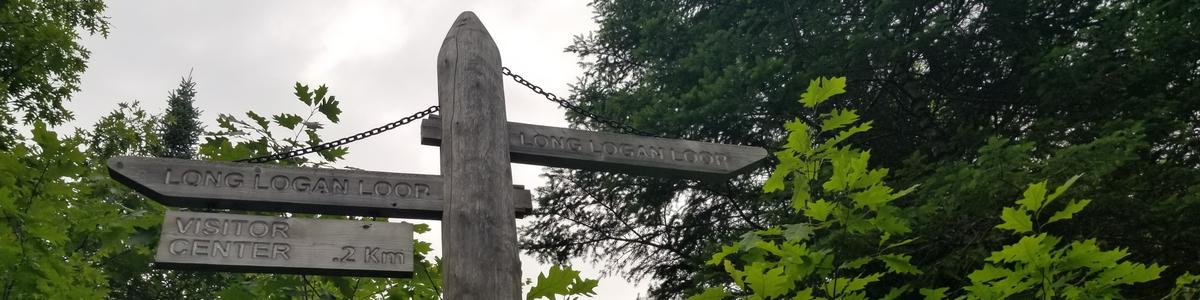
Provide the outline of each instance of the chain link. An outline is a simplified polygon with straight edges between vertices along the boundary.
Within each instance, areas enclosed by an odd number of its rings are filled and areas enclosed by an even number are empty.
[[[566,99],[560,98],[551,92],[547,92],[542,88],[526,80],[521,76],[513,73],[508,67],[502,67],[502,74],[510,77],[518,83],[543,96],[547,99],[558,104],[560,106],[592,120],[623,132],[646,136],[655,136],[655,135],[624,124],[616,122],[596,114],[585,108],[575,105]]]
[[[435,105],[394,122],[341,139],[309,147],[262,156],[236,160],[236,162],[261,163],[291,158],[335,148],[372,136],[385,132],[432,114],[438,111],[440,107]],[[518,83],[541,95],[562,107],[606,126],[623,132],[646,136],[655,136],[654,134],[611,120],[596,114],[565,99],[561,98],[526,80],[522,76],[515,74],[507,67],[502,67],[502,74],[510,77]]]
[[[236,162],[263,163],[278,160],[286,159],[335,148],[341,146],[372,136],[385,132],[414,121],[425,117],[438,111],[440,107],[435,105],[394,122],[359,133],[351,136],[309,147],[282,152],[264,156],[236,160]]]

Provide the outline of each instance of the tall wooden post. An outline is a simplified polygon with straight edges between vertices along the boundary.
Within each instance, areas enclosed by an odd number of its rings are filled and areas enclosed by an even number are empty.
[[[443,139],[441,146],[441,169],[443,174],[445,199],[442,224],[444,299],[520,299],[520,264],[517,255],[515,224],[511,196],[512,183],[500,54],[491,36],[473,12],[463,12],[455,21],[442,44],[437,61],[438,88]]]

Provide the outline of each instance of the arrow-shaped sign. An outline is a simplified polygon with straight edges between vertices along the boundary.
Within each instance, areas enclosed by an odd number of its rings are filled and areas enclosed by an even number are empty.
[[[166,211],[154,264],[158,268],[218,271],[328,275],[369,276],[409,278],[413,271],[412,226],[407,223],[289,218],[218,213]]]
[[[108,160],[109,173],[114,179],[152,199],[168,206],[192,208],[204,208],[388,217],[440,220],[443,208],[442,197],[443,184],[442,176],[317,168],[288,167],[275,165],[161,158],[127,157],[115,157]],[[522,217],[532,211],[530,192],[516,185],[512,191],[517,217]]]
[[[537,165],[666,177],[673,176],[701,179],[722,179],[751,170],[767,157],[767,151],[760,147],[723,144],[590,131],[508,122],[509,148],[512,162]],[[421,127],[422,145],[440,146],[442,137],[441,120],[435,116],[423,121]]]

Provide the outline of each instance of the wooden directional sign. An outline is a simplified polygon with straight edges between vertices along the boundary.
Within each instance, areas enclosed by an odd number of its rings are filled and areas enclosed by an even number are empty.
[[[508,139],[512,162],[548,166],[659,176],[674,176],[698,179],[722,179],[750,170],[767,157],[767,152],[764,148],[674,139],[669,139],[590,131],[508,122]],[[442,138],[441,121],[436,116],[422,121],[422,144],[440,147]]]
[[[316,168],[304,168],[245,163],[136,157],[116,157],[108,160],[110,175],[116,180],[165,205],[177,207],[247,210],[409,218],[441,220],[443,207],[443,184],[441,176]],[[531,212],[532,205],[529,191],[519,188],[512,189],[516,216],[521,217]]]
[[[214,213],[167,211],[155,257],[155,266],[159,268],[197,270],[242,272],[391,277],[411,277],[413,268],[412,225],[407,223],[336,220],[305,219]]]

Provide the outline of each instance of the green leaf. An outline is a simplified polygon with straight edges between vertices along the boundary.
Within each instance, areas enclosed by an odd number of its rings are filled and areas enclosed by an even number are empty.
[[[787,142],[784,146],[784,148],[806,155],[812,151],[812,143],[808,125],[804,123],[800,120],[796,119],[785,124],[785,128],[787,128],[789,132]]]
[[[594,295],[595,293],[594,289],[598,286],[598,280],[594,279],[580,279],[576,278],[578,279],[571,285],[567,295]]]
[[[833,138],[827,140],[814,151],[821,152],[834,148],[842,142],[859,133],[866,132],[872,129],[873,121],[868,121],[841,131]]]
[[[1059,242],[1059,238],[1042,233],[1034,236],[1024,236],[1015,244],[1004,246],[1002,250],[993,252],[987,260],[994,263],[1009,262],[1023,262],[1037,265],[1044,262],[1049,258],[1050,253]]]
[[[910,232],[911,230],[904,219],[895,216],[879,214],[875,218],[869,219],[869,223],[885,233],[892,234],[902,234]]]
[[[763,241],[759,235],[752,231],[746,233],[742,235],[742,239],[740,240],[738,244],[741,250],[748,250],[757,246],[759,242]]]
[[[431,230],[429,225],[424,223],[416,223],[412,225],[413,231],[415,233],[419,234],[428,232]]]
[[[320,151],[319,150],[318,154],[327,161],[332,162],[343,159],[346,154],[348,154],[348,148],[344,147],[337,147],[326,150]]]
[[[893,272],[899,274],[922,274],[922,272],[915,266],[910,263],[911,256],[902,254],[885,254],[878,257],[886,266],[889,269]]]
[[[827,294],[841,294],[854,292],[864,290],[868,284],[879,280],[883,275],[883,273],[875,273],[864,277],[850,278],[836,278],[824,284],[823,288]]]
[[[819,298],[814,297],[812,288],[806,288],[802,290],[797,292],[796,292],[795,296],[791,299],[794,300],[815,300]],[[825,298],[820,298],[823,299]]]
[[[787,240],[792,241],[799,241],[806,240],[814,234],[814,231],[811,225],[801,223],[803,224],[791,224],[783,225],[784,228],[783,235]]]
[[[567,267],[561,266],[556,264],[551,267],[548,274],[544,273],[539,273],[538,279],[536,285],[530,288],[526,298],[527,300],[540,298],[555,299],[556,295],[572,295],[570,286],[581,279],[579,277],[579,272]]]
[[[723,263],[724,270],[729,274],[739,288],[744,288],[745,286],[744,280],[745,276],[743,272],[735,267],[733,265],[729,260],[725,260]]]
[[[837,205],[836,204],[822,199],[807,203],[807,206],[804,210],[803,214],[817,221],[826,221]]]
[[[745,271],[745,282],[755,294],[766,299],[774,298],[782,295],[788,292],[792,284],[784,275],[784,268],[780,267],[772,268],[768,269],[766,263],[756,263],[746,267]]]
[[[273,120],[280,126],[292,130],[294,130],[296,126],[303,120],[300,116],[292,114],[280,114],[273,116]]]
[[[257,125],[264,130],[268,129],[269,124],[266,118],[263,117],[252,111],[247,111],[246,115],[256,122]]]
[[[1109,251],[1102,251],[1098,246],[1095,239],[1088,239],[1088,240],[1072,242],[1059,263],[1060,267],[1067,270],[1078,268],[1086,268],[1090,270],[1101,270],[1116,265],[1121,258],[1125,257],[1128,253],[1122,249],[1118,249]]]
[[[777,168],[769,177],[764,184],[763,189],[765,193],[769,193],[783,190],[785,186],[784,182],[787,176],[791,171],[783,168]]]
[[[991,264],[986,264],[983,269],[977,270],[969,274],[968,277],[973,283],[982,283],[994,280],[1000,278],[1008,277],[1012,272],[1011,270],[999,268]]]
[[[783,229],[779,226],[773,226],[763,230],[760,230],[754,231],[761,236],[778,236],[783,234]]]
[[[1106,269],[1096,276],[1095,281],[1112,285],[1121,285],[1147,282],[1159,278],[1161,273],[1166,268],[1156,264],[1148,265],[1138,263],[1126,262],[1123,262]]]
[[[865,265],[875,260],[873,259],[875,258],[868,256],[864,257],[861,257],[851,261],[844,263],[841,267],[844,269],[852,270],[860,268]]]
[[[1030,185],[1023,193],[1024,197],[1016,202],[1018,204],[1022,206],[1025,210],[1032,211],[1038,211],[1046,204],[1045,199],[1047,190],[1046,188],[1047,182],[1043,181],[1038,183]]]
[[[1046,222],[1047,224],[1055,222],[1061,220],[1069,219],[1073,217],[1073,215],[1081,211],[1089,204],[1091,200],[1087,199],[1081,200],[1076,200],[1069,202],[1063,210],[1057,212]]]
[[[47,129],[47,125],[39,120],[34,122],[34,127],[32,131],[33,140],[41,149],[42,147],[44,153],[49,153],[56,152],[60,145],[60,142],[56,133]]]
[[[879,299],[882,300],[891,300],[898,299],[906,293],[912,289],[908,284],[903,286],[897,287],[892,288],[889,292]]]
[[[306,142],[308,146],[315,146],[321,144],[322,140],[320,136],[315,129],[307,129],[304,131],[307,137],[307,141]]]
[[[342,111],[338,107],[339,102],[335,100],[335,96],[330,96],[329,98],[318,106],[318,111],[320,112],[328,119],[333,123],[339,123],[339,116]]]
[[[826,132],[838,129],[857,121],[859,117],[854,110],[848,109],[834,109],[822,122],[821,132]]]
[[[798,210],[804,207],[804,205],[812,200],[812,197],[809,184],[810,184],[809,178],[802,176],[793,176],[791,181],[792,183],[792,196],[790,200],[792,207]]]
[[[919,293],[924,296],[924,300],[939,300],[945,298],[945,292],[949,289],[944,287],[943,288],[933,289],[924,288],[919,290]]]
[[[1047,197],[1047,203],[1056,199],[1068,190],[1083,174],[1079,174],[1071,177],[1068,181],[1061,185],[1056,188],[1055,192]]]
[[[308,85],[303,85],[298,82],[294,86],[295,91],[294,95],[296,95],[300,101],[306,105],[311,106],[312,104],[312,94],[309,90]]]
[[[1196,283],[1200,283],[1200,276],[1194,275],[1189,272],[1186,272],[1175,279],[1175,286],[1164,299],[1188,299],[1187,297],[1195,298],[1196,296],[1200,295],[1200,288],[1199,290]]]
[[[828,78],[826,77],[820,77],[811,81],[805,93],[802,94],[801,101],[805,107],[811,108],[825,101],[835,95],[845,93],[845,88],[846,77],[840,77]]]
[[[1026,214],[1024,210],[1011,207],[1005,207],[1002,212],[1001,218],[1004,222],[1001,224],[996,226],[995,228],[1012,230],[1016,233],[1024,233],[1032,231],[1032,222],[1030,216]]]
[[[705,290],[703,293],[691,296],[686,299],[690,300],[720,300],[724,299],[728,295],[723,288],[717,287],[713,287]]]
[[[706,262],[706,264],[711,265],[720,265],[724,258],[730,255],[738,252],[741,248],[738,246],[731,245],[729,246],[722,246],[722,250],[719,252],[714,254],[711,259]]]
[[[883,204],[885,204],[895,199],[892,195],[892,189],[883,185],[877,184],[862,191],[852,194],[851,198],[858,207],[869,207],[873,208]]]
[[[322,84],[314,91],[312,100],[313,99],[315,104],[319,104],[323,103],[326,99],[326,95],[328,91],[328,87],[326,85]]]

